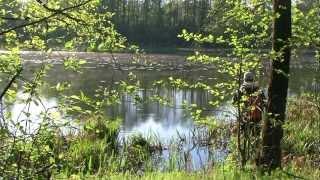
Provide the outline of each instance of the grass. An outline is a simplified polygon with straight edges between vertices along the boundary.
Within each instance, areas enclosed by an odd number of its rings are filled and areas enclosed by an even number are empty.
[[[283,147],[285,162],[291,160],[297,165],[303,166],[307,163],[320,167],[320,96],[310,95],[306,95],[295,99],[291,99],[289,102],[287,117],[287,121],[284,125],[284,130]]]
[[[220,180],[244,180],[251,179],[272,180],[279,179],[283,180],[290,179],[318,179],[318,174],[313,171],[300,171],[293,168],[284,170],[277,170],[269,174],[263,174],[257,171],[250,169],[241,170],[235,167],[234,168],[228,167],[219,166],[214,168],[210,171],[190,172],[181,171],[163,172],[147,172],[142,174],[122,173],[117,173],[98,175],[82,175],[76,174],[68,177],[64,176],[57,177],[57,179],[63,179],[67,178],[76,180],[81,179],[109,179],[120,180],[124,179],[133,180],[137,179],[138,180],[197,180],[201,179]]]

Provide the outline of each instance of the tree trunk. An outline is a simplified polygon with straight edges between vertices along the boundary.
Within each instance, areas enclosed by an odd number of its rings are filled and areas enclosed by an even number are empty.
[[[258,165],[261,166],[266,167],[269,169],[274,169],[281,166],[281,150],[280,143],[283,136],[283,130],[282,125],[285,119],[286,106],[287,100],[287,96],[289,77],[290,62],[291,50],[289,41],[291,37],[292,32],[291,25],[291,0],[273,0],[274,13],[278,15],[278,17],[274,19],[273,26],[273,50],[279,54],[276,59],[272,59],[272,68],[271,77],[269,82],[268,97],[267,112],[267,116],[263,126],[262,137],[262,147],[260,156],[258,160]]]

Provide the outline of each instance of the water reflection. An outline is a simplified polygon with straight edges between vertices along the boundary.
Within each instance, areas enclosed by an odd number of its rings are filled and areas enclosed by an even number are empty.
[[[152,102],[142,104],[144,105],[135,104],[131,96],[126,96],[123,98],[122,109],[122,114],[123,120],[122,131],[124,134],[128,134],[141,133],[147,136],[151,134],[155,135],[163,142],[167,142],[176,136],[178,132],[184,135],[188,134],[191,131],[189,130],[194,128],[194,124],[187,112],[182,108],[183,101],[192,102],[191,97],[193,93],[189,90],[173,90],[165,89],[159,94],[163,97],[167,97],[173,102],[173,106],[164,106],[158,103]],[[143,90],[140,94],[144,100],[147,96],[152,96],[153,92],[151,91],[147,92]],[[198,105],[204,106],[202,103]],[[201,94],[200,92],[195,94]]]
[[[22,92],[18,92],[17,96],[16,101],[13,105],[4,106],[3,109],[4,112],[10,112],[11,116],[7,118],[3,116],[2,120],[6,125],[12,134],[17,135],[21,135],[26,136],[33,135],[39,131],[43,126],[58,127],[62,135],[74,134],[77,133],[79,125],[71,120],[71,118],[66,118],[58,108],[58,99],[54,97],[48,98],[38,97],[40,98],[30,98],[28,94]],[[31,101],[28,101],[29,97]],[[11,120],[8,122],[9,118]]]
[[[10,131],[14,134],[20,135],[23,134],[27,135],[32,134],[38,130],[42,121],[46,118],[44,117],[51,114],[57,112],[53,109],[58,106],[55,98],[51,98],[42,100],[32,100],[28,103],[25,101],[29,98],[29,94],[25,94],[19,91],[17,95],[16,102],[11,106],[6,107],[4,104],[3,111],[7,112],[11,112],[11,118],[7,118],[13,120],[9,122],[4,121],[7,125]],[[58,112],[55,116],[61,116]],[[7,119],[5,117],[2,119]]]

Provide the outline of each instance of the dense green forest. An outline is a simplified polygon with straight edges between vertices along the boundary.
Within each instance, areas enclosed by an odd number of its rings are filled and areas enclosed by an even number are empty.
[[[176,37],[183,29],[187,29],[194,32],[204,32],[205,26],[208,22],[207,17],[209,11],[214,1],[209,0],[175,1],[151,0],[142,1],[138,0],[104,0],[99,2],[99,7],[95,12],[100,13],[112,12],[113,16],[112,21],[115,25],[117,30],[132,43],[148,46],[184,46],[188,44]],[[13,8],[9,4],[9,6],[3,8],[14,11],[19,11],[22,5],[17,5]],[[67,33],[69,32],[61,32],[53,33],[47,36],[54,38],[59,38],[60,33]],[[11,21],[12,25],[20,21]]]
[[[154,0],[146,0],[142,1],[130,0],[119,1],[107,0],[102,2],[102,7],[107,7],[106,10],[116,13],[113,20],[119,32],[125,36],[131,41],[135,42],[142,45],[146,44],[147,45],[161,46],[170,45],[184,45],[183,41],[178,39],[177,36],[181,31],[181,29],[187,29],[194,32],[203,32],[206,24],[208,23],[207,16],[211,6],[214,1],[208,0],[192,0],[176,1]]]
[[[318,179],[320,175],[320,21],[320,1],[308,0],[301,1],[287,0],[68,0],[0,0],[0,179]],[[176,52],[177,48],[188,49],[187,54]],[[144,48],[156,49],[154,54]],[[159,53],[162,49],[168,49],[165,54]]]
[[[223,17],[225,12],[233,8],[231,5],[222,0],[175,0],[171,1],[167,0],[100,0],[96,13],[112,13],[112,22],[119,33],[126,37],[130,43],[145,47],[156,47],[161,48],[172,47],[192,47],[196,44],[189,43],[176,36],[181,33],[183,29],[193,32],[198,33],[222,35],[227,28]],[[61,47],[61,44],[57,43],[56,39],[63,41],[73,38],[75,34],[67,31],[56,30],[46,34],[47,43],[55,47]],[[23,8],[21,4],[10,5],[15,2],[10,3],[3,3],[3,9],[12,12],[11,16],[7,17],[3,20],[11,20],[3,27],[18,24],[24,20],[17,19],[14,14],[18,12]],[[307,12],[313,5],[313,0],[307,0],[296,6],[303,12]],[[228,47],[228,44],[220,45],[219,44],[205,43],[204,47]],[[236,22],[230,22],[229,26],[237,26]],[[251,32],[242,27],[243,32]],[[29,36],[25,34],[24,36]]]

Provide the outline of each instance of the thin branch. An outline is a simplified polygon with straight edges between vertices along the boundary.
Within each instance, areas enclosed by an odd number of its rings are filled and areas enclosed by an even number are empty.
[[[22,73],[23,68],[20,68],[12,78],[9,83],[8,83],[3,91],[0,96],[0,101],[2,101],[2,99],[5,95],[14,82],[17,78],[19,75],[20,77],[21,71]]]
[[[6,20],[17,21],[26,21],[30,19],[29,17],[23,18],[25,19],[12,17],[1,16],[0,19]]]

